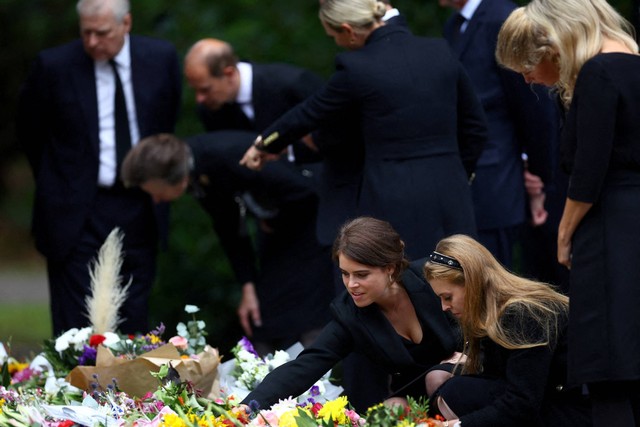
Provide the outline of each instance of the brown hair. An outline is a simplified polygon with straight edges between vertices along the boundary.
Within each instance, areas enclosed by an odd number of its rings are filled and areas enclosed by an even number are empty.
[[[463,270],[432,261],[428,261],[423,268],[426,280],[440,279],[465,288],[464,312],[460,322],[467,348],[468,361],[464,370],[474,374],[481,371],[480,340],[486,336],[506,349],[527,348],[552,344],[557,337],[560,317],[566,316],[568,309],[568,298],[554,290],[550,285],[520,277],[505,269],[485,247],[469,236],[461,235],[454,235],[441,240],[436,247],[437,252],[458,261]],[[532,322],[540,326],[542,336],[531,337],[522,326]],[[517,320],[515,324],[505,325],[502,321],[502,317],[505,313]]]
[[[160,179],[171,185],[177,184],[185,179],[189,173],[191,158],[191,152],[187,144],[172,134],[162,133],[144,138],[129,151],[124,160],[121,169],[121,177],[126,186],[139,186],[152,179]]]
[[[336,262],[340,254],[348,257],[354,261],[371,267],[394,267],[393,279],[399,283],[402,274],[409,264],[404,253],[404,243],[398,234],[388,222],[369,217],[359,217],[344,224],[340,230],[333,246],[333,258]]]

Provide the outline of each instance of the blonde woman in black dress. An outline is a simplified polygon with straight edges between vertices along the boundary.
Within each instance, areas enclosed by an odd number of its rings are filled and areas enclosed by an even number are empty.
[[[629,25],[605,0],[534,0],[528,6],[515,10],[505,23],[499,35],[497,54],[498,61],[507,67],[522,73],[528,82],[553,86],[567,109],[562,144],[563,165],[570,173],[568,196],[558,232],[558,261],[571,269],[568,379],[571,384],[587,384],[594,406],[594,424],[598,426],[640,425],[640,303],[640,228],[638,224],[640,213],[640,57]]]

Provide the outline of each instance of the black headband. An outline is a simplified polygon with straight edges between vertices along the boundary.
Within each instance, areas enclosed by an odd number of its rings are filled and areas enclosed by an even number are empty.
[[[460,263],[455,259],[435,251],[429,255],[430,262],[432,262],[462,271],[463,269]]]

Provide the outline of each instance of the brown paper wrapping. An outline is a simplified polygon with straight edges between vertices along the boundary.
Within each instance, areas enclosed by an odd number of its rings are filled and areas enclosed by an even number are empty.
[[[220,362],[220,358],[217,350],[207,345],[203,352],[199,353],[197,359],[182,359],[177,349],[170,343],[132,359],[122,359],[114,356],[108,348],[100,345],[97,351],[96,366],[77,366],[69,374],[66,379],[72,385],[83,390],[92,391],[91,384],[97,381],[103,389],[115,379],[119,389],[131,396],[142,398],[149,392],[154,392],[159,386],[159,380],[151,375],[150,371],[157,372],[161,366],[170,362],[172,367],[178,371],[181,381],[192,381],[196,390],[202,390],[202,396],[211,399],[219,395],[217,368]]]

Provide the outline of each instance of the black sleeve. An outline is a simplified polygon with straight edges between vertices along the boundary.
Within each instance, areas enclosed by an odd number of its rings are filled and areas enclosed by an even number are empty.
[[[252,401],[257,402],[262,410],[268,408],[282,399],[289,397],[296,397],[305,392],[331,368],[350,353],[353,347],[353,339],[348,330],[335,320],[331,320],[325,327],[313,344],[300,353],[297,358],[277,368],[266,376],[261,384],[240,403],[247,404]]]
[[[248,282],[255,282],[257,276],[255,251],[251,237],[246,230],[245,219],[241,212],[240,206],[236,200],[236,196],[233,192],[222,190],[223,191],[208,192],[204,198],[198,199],[201,205],[209,215],[214,229],[218,237],[220,244],[228,259],[235,276],[239,283],[243,285]]]

